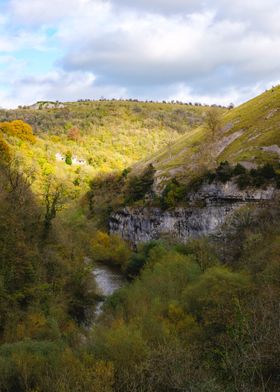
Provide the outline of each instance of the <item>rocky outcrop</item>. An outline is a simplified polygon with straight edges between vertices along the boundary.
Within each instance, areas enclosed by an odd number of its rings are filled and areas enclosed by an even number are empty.
[[[182,207],[171,210],[164,211],[159,208],[151,207],[126,207],[112,214],[109,223],[111,233],[120,235],[124,239],[128,241],[133,245],[164,237],[172,238],[180,242],[185,242],[191,238],[197,238],[203,235],[211,234],[215,233],[231,214],[246,203],[255,203],[272,200],[275,196],[276,191],[272,186],[264,190],[239,190],[237,186],[232,181],[225,184],[220,183],[206,184],[202,185],[198,192],[189,193],[189,202],[187,207]]]
[[[28,108],[31,109],[35,110],[46,109],[61,109],[65,107],[66,106],[62,103],[57,101],[58,102],[51,102],[45,101],[47,102],[38,102],[34,104],[29,106]]]

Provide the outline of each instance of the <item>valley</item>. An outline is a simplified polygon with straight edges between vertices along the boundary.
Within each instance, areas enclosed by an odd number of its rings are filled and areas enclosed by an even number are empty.
[[[0,392],[182,392],[252,392],[278,392],[280,383],[279,372],[280,214],[279,204],[280,180],[280,89],[279,85],[237,108],[195,104],[142,102],[134,100],[109,100],[70,102],[40,102],[29,107],[0,111]]]

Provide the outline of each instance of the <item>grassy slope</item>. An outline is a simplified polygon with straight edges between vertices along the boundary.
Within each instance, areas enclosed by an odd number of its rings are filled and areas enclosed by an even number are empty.
[[[279,161],[279,155],[275,146],[280,146],[280,86],[268,91],[233,110],[224,112],[222,120],[223,126],[222,134],[216,144],[216,153],[210,165],[213,165],[222,161],[227,160],[233,163],[242,162],[258,165],[264,162],[274,162]],[[163,181],[168,178],[176,176],[187,181],[199,172],[199,167],[208,166],[207,157],[209,149],[214,147],[209,142],[211,139],[210,132],[206,127],[202,125],[181,137],[170,147],[164,149],[152,156],[147,161],[143,161],[136,165],[135,172],[142,170],[149,163],[153,163],[157,170],[157,176]]]

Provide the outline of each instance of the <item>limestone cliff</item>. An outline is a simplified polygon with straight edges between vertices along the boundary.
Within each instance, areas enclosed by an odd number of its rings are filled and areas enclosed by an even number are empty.
[[[109,221],[110,231],[113,234],[117,234],[134,245],[163,237],[170,237],[180,242],[184,242],[191,238],[196,238],[203,235],[214,233],[235,210],[248,203],[258,203],[262,201],[268,201],[273,199],[277,192],[272,186],[264,190],[262,189],[240,190],[232,181],[225,184],[220,183],[206,184],[202,185],[197,192],[193,192],[188,195],[189,204],[185,207],[179,207],[172,210],[163,211],[159,208],[151,207],[126,207],[112,214]]]

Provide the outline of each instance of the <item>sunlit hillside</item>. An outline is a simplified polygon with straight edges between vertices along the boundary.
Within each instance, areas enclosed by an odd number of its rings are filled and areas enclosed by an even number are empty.
[[[34,144],[20,142],[13,137],[9,137],[8,141],[17,157],[23,162],[24,166],[36,171],[36,177],[47,174],[52,173],[62,180],[74,181],[77,188],[85,186],[96,174],[123,169],[172,143],[182,135],[188,133],[202,123],[207,107],[190,105],[120,101],[92,101],[84,102],[67,103],[55,108],[48,104],[24,109],[0,111],[0,121],[22,120],[31,125],[36,136],[36,140]],[[77,164],[67,165],[61,160],[68,154],[77,159]]]
[[[192,178],[204,170],[215,166],[221,162],[226,160],[232,163],[240,163],[249,168],[268,162],[273,164],[279,162],[280,150],[280,87],[278,86],[270,90],[242,105],[230,111],[225,112],[220,120],[221,124],[220,129],[214,135],[212,131],[206,124],[201,125],[180,137],[173,145],[163,149],[142,162],[136,165],[135,172],[139,172],[151,162],[157,170],[157,178],[165,183],[166,179],[176,177],[186,181]]]

